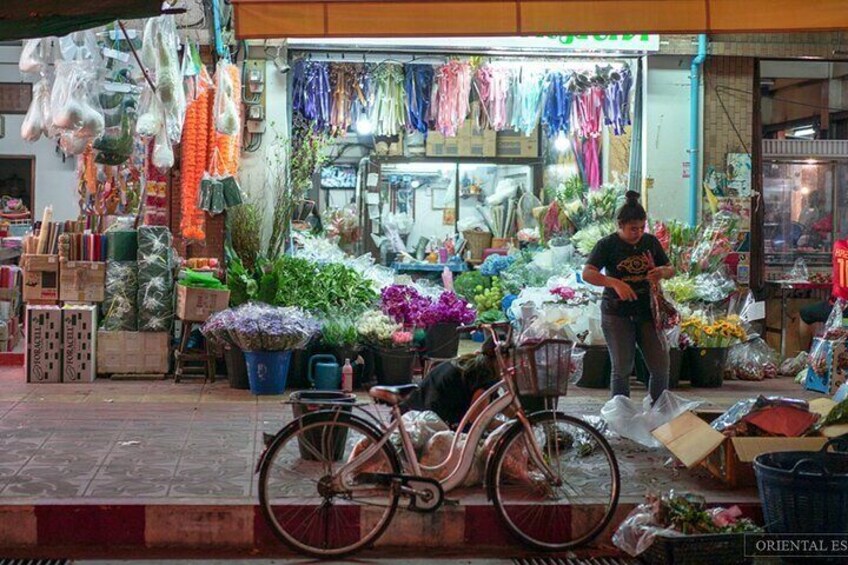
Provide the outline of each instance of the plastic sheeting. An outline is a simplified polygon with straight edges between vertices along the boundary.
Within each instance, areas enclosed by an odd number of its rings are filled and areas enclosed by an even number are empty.
[[[173,320],[174,280],[172,264],[172,236],[170,230],[163,226],[143,226],[138,229],[138,294],[137,298],[139,331],[169,331]]]
[[[122,262],[112,261],[107,263],[106,270],[105,299],[102,305],[102,329],[109,331],[137,331],[138,325],[137,304],[139,283],[138,278],[138,264],[134,262]]]
[[[651,432],[658,427],[672,420],[678,416],[699,406],[703,402],[689,400],[665,390],[652,407],[650,396],[646,396],[641,404],[624,396],[618,395],[607,402],[601,409],[601,415],[607,423],[611,431],[647,447],[656,448],[663,446],[660,442],[652,436]]]

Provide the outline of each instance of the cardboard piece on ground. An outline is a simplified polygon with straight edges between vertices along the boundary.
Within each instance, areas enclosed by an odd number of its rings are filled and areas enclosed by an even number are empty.
[[[651,434],[670,450],[687,468],[691,468],[703,461],[708,455],[724,442],[725,436],[713,428],[693,412],[687,412],[673,420],[655,429]]]

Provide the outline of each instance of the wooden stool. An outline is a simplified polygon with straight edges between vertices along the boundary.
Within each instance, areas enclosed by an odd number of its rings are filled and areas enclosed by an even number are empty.
[[[186,375],[204,375],[204,382],[215,383],[215,364],[216,358],[208,340],[204,340],[204,349],[188,349],[188,343],[195,326],[202,326],[204,322],[181,321],[182,326],[180,343],[175,353],[175,373],[174,377],[175,383],[179,383],[182,377]],[[185,363],[202,363],[203,365],[186,367]]]

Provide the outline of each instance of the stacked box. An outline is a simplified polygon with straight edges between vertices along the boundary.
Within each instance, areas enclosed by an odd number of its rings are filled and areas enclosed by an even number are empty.
[[[102,262],[84,261],[66,261],[62,260],[60,270],[60,299],[65,302],[100,302],[104,301],[106,264]]]
[[[110,331],[136,331],[138,322],[137,317],[137,304],[139,288],[138,283],[138,265],[135,261],[129,262],[109,261],[106,268],[105,299],[102,306],[103,329]]]
[[[189,287],[177,284],[176,315],[180,320],[188,322],[204,322],[214,313],[227,309],[229,304],[230,290],[217,290],[202,288]]]
[[[34,383],[61,383],[61,371],[62,336],[61,325],[62,321],[61,310],[58,306],[27,306],[26,313],[27,342],[26,353],[27,381]]]
[[[33,301],[37,300],[54,301],[59,299],[59,263],[57,255],[24,255],[21,259],[21,265],[24,271],[23,296],[24,301]]]
[[[166,226],[145,226],[138,229],[138,330],[153,332],[169,331],[173,320],[174,280],[172,265],[172,234]]]
[[[63,361],[62,382],[78,383],[83,382],[92,382],[96,377],[96,371],[95,360],[96,356],[97,310],[96,306],[90,305],[76,305],[74,306],[65,306],[63,310]]]
[[[97,363],[96,369],[99,374],[164,374],[169,372],[170,356],[170,334],[166,332],[127,332],[119,331],[113,332],[99,331],[97,338]]]

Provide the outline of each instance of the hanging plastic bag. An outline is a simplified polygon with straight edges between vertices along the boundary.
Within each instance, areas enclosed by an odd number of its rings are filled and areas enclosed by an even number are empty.
[[[233,64],[221,62],[218,66],[215,77],[216,83],[214,110],[215,127],[218,132],[229,136],[233,136],[237,134],[240,128],[238,108],[235,99],[235,86],[232,81],[231,76],[231,72],[229,68]]]
[[[47,125],[44,113],[45,107],[49,107],[50,89],[47,79],[42,79],[33,85],[33,95],[29,108],[21,126],[21,136],[25,141],[34,142],[38,140],[42,134],[46,134]]]
[[[222,213],[225,207],[224,193],[222,179],[219,172],[218,165],[218,150],[215,148],[212,155],[209,171],[205,172],[200,184],[199,191],[199,198],[198,207],[212,215],[216,215]]]
[[[809,282],[809,271],[806,263],[804,259],[799,257],[794,263],[792,268],[787,275],[785,282],[794,282],[798,283]]]
[[[180,45],[175,23],[172,14],[155,18],[156,22],[146,24],[142,51],[142,62],[155,77],[156,97],[163,114],[166,133],[172,144],[180,141],[186,108],[186,101],[182,78],[181,63],[178,51]],[[150,118],[145,115],[142,130],[149,133]]]
[[[143,137],[154,137],[158,132],[164,128],[164,115],[157,98],[149,89],[145,89],[142,95],[140,103],[140,114],[137,121],[136,128],[136,132]]]
[[[51,38],[38,38],[23,41],[23,46],[19,63],[19,68],[22,73],[35,74],[40,74],[44,72],[47,66],[47,59]]]
[[[96,70],[90,61],[57,62],[56,76],[51,97],[51,112],[53,125],[62,130],[74,132],[77,136],[85,138],[93,138],[99,135],[104,129],[104,119],[99,108],[99,103],[93,94],[95,86]]]
[[[173,167],[174,163],[174,155],[172,147],[165,128],[162,128],[156,136],[152,153],[152,159],[154,166],[160,169],[167,169]]]
[[[832,340],[841,341],[848,338],[848,329],[844,324],[844,313],[848,305],[842,298],[836,300],[827,321],[825,325],[824,340]]]

